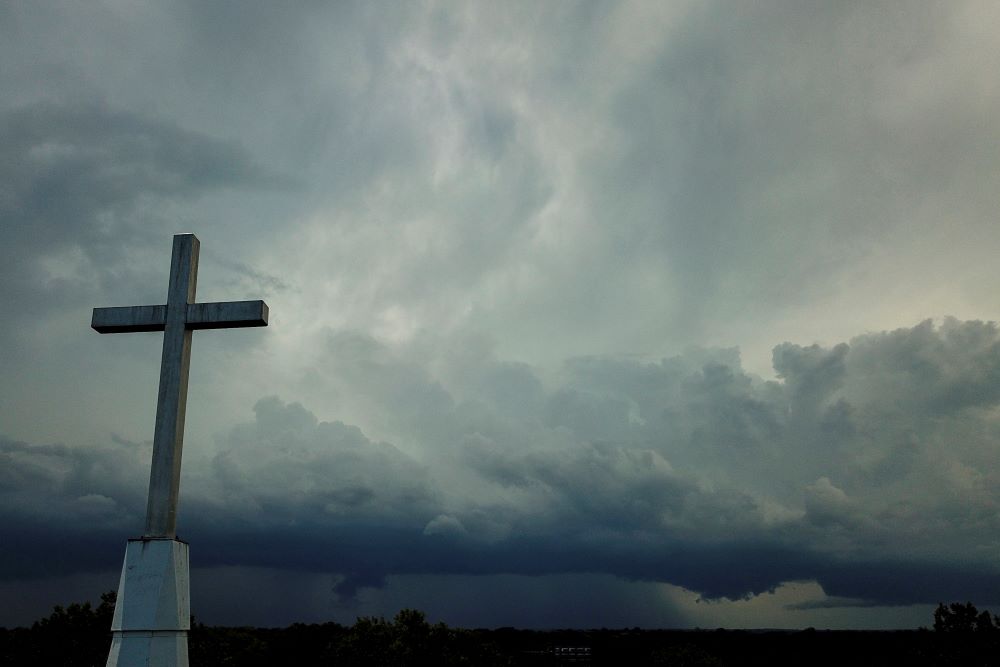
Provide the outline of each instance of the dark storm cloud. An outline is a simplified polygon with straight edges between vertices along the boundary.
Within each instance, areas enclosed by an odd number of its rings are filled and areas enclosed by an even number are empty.
[[[1,204],[17,241],[29,250],[101,238],[136,224],[134,206],[144,197],[194,196],[214,188],[271,184],[275,181],[256,166],[239,146],[185,130],[166,122],[102,106],[46,102],[6,111],[0,119],[0,143],[4,153],[0,168],[4,183]]]
[[[347,366],[380,364],[373,383],[360,388],[398,416],[400,426],[439,439],[420,460],[341,421],[324,422],[300,405],[269,397],[256,403],[253,422],[237,426],[218,440],[211,465],[186,476],[181,519],[184,535],[197,542],[201,565],[236,565],[340,573],[339,594],[349,597],[396,574],[512,574],[607,573],[628,579],[673,583],[714,598],[738,599],[772,590],[783,582],[816,579],[828,595],[860,604],[904,604],[962,598],[1000,602],[1000,574],[986,556],[986,537],[995,533],[996,408],[1000,335],[995,324],[953,321],[870,335],[828,349],[784,343],[774,349],[781,382],[754,381],[743,373],[732,351],[696,351],[655,364],[600,359],[572,360],[565,384],[545,391],[527,366],[493,363],[469,371],[482,378],[465,400],[428,400],[420,386],[448,395],[427,371],[367,339],[340,333],[336,350]],[[0,442],[4,463],[0,483],[5,531],[20,547],[3,553],[7,577],[115,566],[117,537],[139,522],[149,447],[118,440],[98,449]],[[391,377],[407,377],[410,398],[433,412],[408,411]],[[541,407],[516,399],[516,389],[541,400]],[[501,444],[493,437],[524,437],[515,447]],[[913,442],[906,457],[899,453],[899,442]],[[105,544],[82,559],[77,550]]]
[[[996,405],[991,371],[998,358],[996,325],[947,320],[937,329],[928,321],[910,329],[864,336],[830,348],[781,344],[773,352],[780,382],[761,382],[743,373],[735,350],[695,351],[654,364],[596,358],[571,361],[562,384],[544,391],[529,367],[485,361],[463,367],[474,380],[460,392],[441,385],[426,370],[373,341],[338,335],[356,345],[337,344],[317,367],[339,392],[362,391],[400,431],[428,441],[426,460],[439,479],[450,477],[438,517],[424,529],[424,538],[450,539],[455,550],[438,564],[446,572],[472,553],[460,571],[607,571],[623,576],[677,583],[709,595],[735,598],[772,589],[783,581],[817,578],[833,596],[860,597],[857,583],[872,578],[871,597],[886,602],[934,601],[945,585],[915,585],[907,598],[891,570],[927,577],[939,567],[953,589],[994,595],[996,574],[987,559],[975,558],[970,566],[954,566],[942,540],[971,554],[982,553],[982,535],[996,531],[988,474],[996,463],[990,437],[997,429],[985,407]],[[430,392],[408,404],[424,409],[408,411],[406,396],[423,388]],[[978,396],[956,408],[954,402],[926,397]],[[443,398],[424,405],[427,395]]]
[[[293,523],[307,518],[322,523],[327,516],[331,522],[342,516],[349,522],[376,520],[380,523],[422,523],[432,517],[436,504],[425,470],[391,444],[372,442],[356,427],[337,422],[321,422],[299,404],[286,405],[276,398],[260,400],[254,408],[256,418],[253,424],[236,427],[221,444],[212,464],[220,504],[245,511],[245,521],[267,525]]]
[[[0,422],[20,440],[0,443],[0,517],[17,549],[0,548],[6,576],[118,568],[122,537],[139,531],[150,455],[142,439],[152,401],[139,388],[154,373],[151,337],[101,342],[86,329],[90,306],[162,301],[165,240],[180,230],[203,232],[204,285],[268,299],[275,321],[250,351],[235,332],[195,344],[214,365],[193,370],[181,526],[205,564],[337,573],[345,597],[399,574],[601,572],[636,580],[675,582],[712,597],[741,598],[791,580],[816,579],[830,594],[862,604],[994,594],[1000,379],[995,325],[950,321],[813,346],[947,312],[987,317],[996,299],[989,250],[997,245],[995,18],[985,6],[958,2],[916,9],[857,3],[689,3],[465,4],[304,3],[23,3],[0,8],[0,223],[0,278],[5,294]],[[774,382],[746,373],[737,349],[694,349],[656,363],[641,362],[692,344],[744,344],[747,369],[766,368],[766,346],[788,339],[773,350]],[[261,192],[290,184],[274,173],[292,174],[294,197]],[[268,394],[245,424],[236,413]]]
[[[0,442],[0,515],[5,531],[5,547],[0,550],[0,571],[5,580],[80,571],[95,571],[108,568],[120,557],[120,548],[114,548],[115,535],[137,524],[145,490],[141,460],[152,449],[125,442],[115,442],[104,447],[88,448],[59,445],[32,445],[3,438]]]
[[[29,319],[43,320],[49,312],[93,300],[97,294],[120,294],[122,285],[139,275],[145,278],[148,268],[127,260],[150,243],[159,242],[176,228],[176,223],[167,224],[157,207],[169,208],[170,199],[191,198],[225,187],[280,187],[283,181],[259,168],[239,145],[181,129],[174,124],[102,105],[73,103],[44,102],[0,112],[0,214],[6,239],[0,251],[0,277],[12,306]],[[136,281],[154,302],[160,299],[161,286],[148,280]],[[18,327],[5,327],[2,335],[18,334]]]

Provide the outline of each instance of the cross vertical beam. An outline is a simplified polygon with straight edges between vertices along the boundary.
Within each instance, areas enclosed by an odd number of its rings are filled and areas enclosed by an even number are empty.
[[[164,332],[154,435],[153,459],[151,467],[144,538],[175,538],[176,522],[192,336],[193,330],[267,326],[268,308],[263,301],[195,303],[200,243],[193,234],[174,235],[167,303],[160,305],[94,308],[91,327],[102,334],[159,331]]]
[[[176,534],[176,522],[192,336],[192,332],[186,325],[188,305],[195,302],[200,242],[192,233],[174,236],[172,253],[163,341],[153,448],[144,537],[164,537],[173,538]]]

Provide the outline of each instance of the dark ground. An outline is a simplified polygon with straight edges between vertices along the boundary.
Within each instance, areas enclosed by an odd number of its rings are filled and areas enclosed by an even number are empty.
[[[298,624],[282,629],[213,627],[195,624],[189,636],[190,661],[194,667],[249,667],[280,665],[396,666],[413,665],[667,665],[675,667],[734,665],[739,666],[814,665],[1000,665],[1000,619],[967,604],[940,605],[934,617],[934,629],[898,631],[820,631],[654,630],[624,629],[530,631],[511,628],[469,630],[429,624],[420,611],[402,610],[394,619],[360,618],[352,627],[333,623],[306,625]],[[114,595],[110,592],[96,609],[87,603],[55,608],[52,614],[27,628],[0,629],[0,665],[7,667],[34,666],[73,667],[104,665],[108,651]]]

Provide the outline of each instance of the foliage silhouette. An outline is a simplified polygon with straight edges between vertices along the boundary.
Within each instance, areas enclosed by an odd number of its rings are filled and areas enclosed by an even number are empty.
[[[939,604],[934,613],[934,631],[939,640],[935,643],[933,657],[936,665],[997,665],[997,655],[1000,650],[1000,618],[985,610],[981,612],[970,602],[965,603]]]
[[[971,602],[963,603],[953,603],[947,606],[940,603],[934,613],[934,630],[938,632],[962,634],[976,632],[982,634],[997,633],[1000,629],[1000,618],[984,610],[981,614]]]
[[[105,664],[110,646],[111,635],[110,630],[116,598],[116,592],[112,591],[101,595],[101,602],[95,610],[89,602],[71,604],[66,607],[56,606],[50,615],[35,622],[30,629],[18,628],[12,630],[0,629],[0,665],[42,665],[56,667],[96,666]]]
[[[533,631],[510,628],[470,630],[429,623],[421,610],[403,609],[390,620],[380,617],[360,617],[351,627],[333,623],[294,625],[284,628],[214,627],[194,622],[189,636],[190,662],[197,667],[263,667],[277,664],[400,667],[423,665],[457,666],[560,665],[568,662],[598,665],[672,665],[682,667],[875,664],[938,665],[994,665],[1000,652],[1000,618],[969,603],[940,604],[935,611],[933,629],[879,632],[814,630],[753,632],[736,630],[694,631],[622,629]],[[50,615],[35,622],[30,628],[0,629],[0,666],[90,667],[104,665],[110,643],[110,628],[115,599],[114,592],[103,595],[96,609],[86,602],[56,607]],[[587,647],[586,658],[569,658],[558,647]]]

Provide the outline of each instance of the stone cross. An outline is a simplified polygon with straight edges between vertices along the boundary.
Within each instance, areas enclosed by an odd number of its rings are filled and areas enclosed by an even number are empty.
[[[167,301],[165,305],[94,308],[91,327],[100,333],[164,331],[153,449],[144,538],[174,538],[176,534],[176,521],[192,334],[192,330],[223,328],[267,326],[268,306],[262,301],[195,303],[199,251],[200,243],[193,234],[174,235]]]

